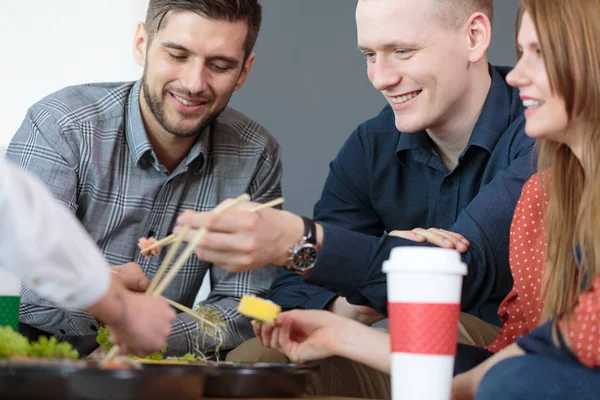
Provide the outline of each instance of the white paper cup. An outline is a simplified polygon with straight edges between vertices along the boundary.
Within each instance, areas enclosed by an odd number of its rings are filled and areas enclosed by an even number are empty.
[[[21,280],[6,270],[7,269],[0,268],[0,326],[11,326],[16,331],[18,328],[19,309],[21,286]]]
[[[457,251],[448,249],[420,247],[397,247],[392,250],[389,258],[383,265],[383,270],[387,275],[388,311],[392,358],[391,372],[393,400],[448,400],[450,395],[454,361],[457,345],[457,336],[463,276],[468,272]]]

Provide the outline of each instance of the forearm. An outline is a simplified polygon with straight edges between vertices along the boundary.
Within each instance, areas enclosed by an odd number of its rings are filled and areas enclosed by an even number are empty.
[[[111,326],[119,326],[125,323],[129,315],[126,300],[126,289],[121,285],[116,277],[112,276],[111,277],[110,285],[107,291],[100,300],[85,309],[104,324]]]
[[[340,336],[336,342],[334,351],[337,355],[369,366],[378,370],[389,374],[391,366],[390,339],[388,333],[375,329],[369,327],[354,321],[347,320],[349,326],[340,330]]]
[[[426,243],[418,243],[398,237],[386,235],[380,237],[359,233],[329,224],[324,224],[324,237],[323,246],[316,266],[306,277],[306,282],[321,285],[348,299],[351,304],[370,306],[382,315],[387,315],[387,297],[386,278],[381,269],[384,261],[388,259],[391,249],[398,246],[415,246],[428,247],[433,245]]]

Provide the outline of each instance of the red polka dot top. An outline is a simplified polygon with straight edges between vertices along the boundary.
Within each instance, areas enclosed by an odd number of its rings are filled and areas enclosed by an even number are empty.
[[[488,349],[494,353],[515,342],[517,338],[526,335],[539,326],[543,304],[540,300],[543,276],[545,243],[544,239],[543,212],[548,203],[547,195],[541,191],[539,176],[535,174],[525,183],[514,214],[510,232],[509,262],[514,282],[513,288],[500,305],[499,314],[503,326],[498,336]],[[558,320],[562,332],[569,332],[568,338],[571,345],[571,350],[582,364],[592,367],[600,366],[600,275],[594,279],[592,291],[583,293],[578,300],[570,326],[566,327],[566,321]]]

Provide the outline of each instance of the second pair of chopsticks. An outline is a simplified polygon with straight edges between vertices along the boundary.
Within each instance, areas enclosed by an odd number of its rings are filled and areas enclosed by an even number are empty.
[[[149,246],[141,250],[141,254],[147,254],[154,249],[163,247],[174,243],[177,235],[175,234],[171,234]],[[249,210],[251,212],[256,212],[266,208],[274,207],[283,203],[284,199],[281,197],[276,199],[275,199],[263,204],[257,206]]]

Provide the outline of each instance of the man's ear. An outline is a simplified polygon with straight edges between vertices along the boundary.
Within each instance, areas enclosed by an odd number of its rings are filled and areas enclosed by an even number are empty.
[[[488,17],[484,13],[477,12],[471,16],[466,26],[467,39],[468,41],[469,61],[473,63],[479,62],[483,58],[485,57],[490,45],[492,34],[492,25]]]
[[[255,53],[251,53],[249,57],[247,59],[244,65],[234,89],[236,91],[238,90],[244,85],[253,66],[255,58]]]
[[[147,46],[148,42],[147,30],[144,23],[140,22],[137,26],[134,38],[134,45],[133,52],[136,63],[142,67],[145,67],[146,53]]]

